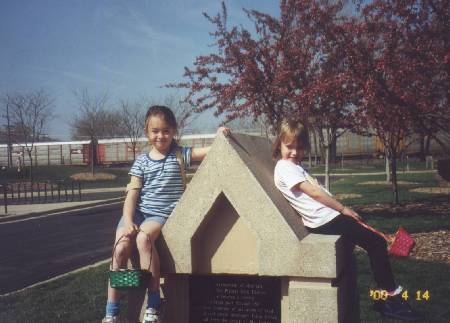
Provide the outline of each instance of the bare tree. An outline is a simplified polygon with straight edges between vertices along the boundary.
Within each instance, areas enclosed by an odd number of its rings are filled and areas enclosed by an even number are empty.
[[[136,154],[137,140],[143,136],[144,132],[145,117],[148,107],[157,104],[162,104],[169,107],[174,112],[177,122],[178,130],[177,139],[179,139],[188,125],[198,117],[197,115],[193,115],[193,107],[186,103],[182,102],[180,98],[175,94],[172,94],[165,97],[160,103],[151,99],[141,98],[131,102],[128,100],[120,100],[120,109],[121,121],[124,134],[130,141],[130,147],[133,152],[133,157],[135,160]]]
[[[88,138],[91,142],[91,171],[94,175],[94,169],[97,162],[97,145],[98,139],[105,138],[109,138],[124,135],[125,133],[120,112],[112,110],[108,110],[109,104],[109,98],[107,92],[99,95],[91,95],[86,88],[80,92],[75,92],[75,96],[77,97],[79,106],[79,112],[75,117],[71,125],[72,129],[72,137],[75,139],[84,139]]]
[[[137,100],[131,104],[128,100],[120,100],[121,111],[121,115],[124,128],[126,135],[130,140],[130,147],[133,152],[133,159],[137,158],[136,157],[136,147],[138,139],[143,136],[145,113],[146,105],[143,100]]]
[[[123,121],[123,116],[120,110],[115,110],[116,109],[109,111],[104,111],[103,116],[101,131],[99,138],[115,138],[119,137],[121,138],[127,136],[127,132]]]
[[[91,96],[85,88],[82,92],[75,92],[79,106],[79,111],[75,117],[71,124],[72,136],[75,139],[87,139],[98,138],[102,132],[101,128],[103,128],[104,112],[108,103],[108,96],[106,93],[96,96]]]
[[[53,98],[43,90],[31,91],[33,92],[23,93],[7,94],[5,98],[7,105],[11,124],[14,124],[19,137],[23,138],[23,144],[30,160],[30,180],[33,181],[33,158],[32,154],[35,142],[38,142],[43,134],[43,131],[48,124],[49,121],[54,117],[53,110]]]

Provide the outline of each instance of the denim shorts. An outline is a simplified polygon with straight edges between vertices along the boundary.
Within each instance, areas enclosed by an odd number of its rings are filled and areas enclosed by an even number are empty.
[[[164,225],[168,218],[161,216],[145,214],[138,210],[136,210],[133,218],[133,222],[137,225],[139,226],[144,223],[149,221],[153,221],[162,224],[160,225]],[[124,224],[124,220],[122,216],[117,226],[117,229],[121,228]]]

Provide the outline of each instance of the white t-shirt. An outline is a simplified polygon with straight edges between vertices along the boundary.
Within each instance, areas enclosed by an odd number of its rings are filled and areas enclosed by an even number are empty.
[[[274,175],[274,181],[276,186],[281,192],[291,205],[302,217],[303,222],[306,227],[316,228],[330,221],[340,214],[339,212],[315,200],[299,189],[293,187],[311,177],[301,166],[287,160],[279,160],[275,166]]]

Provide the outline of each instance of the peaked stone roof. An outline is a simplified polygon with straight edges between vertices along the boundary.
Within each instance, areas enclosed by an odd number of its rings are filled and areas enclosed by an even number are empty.
[[[275,163],[271,156],[271,142],[265,138],[240,134],[233,134],[227,138],[220,134],[214,142],[208,154],[199,167],[163,229],[158,249],[161,256],[161,270],[166,273],[232,273],[283,276],[336,277],[336,243],[339,236],[327,236],[308,234],[299,216],[276,188],[273,182],[273,171]],[[212,257],[220,258],[226,257],[225,261],[217,260],[216,264],[204,265],[213,262]]]

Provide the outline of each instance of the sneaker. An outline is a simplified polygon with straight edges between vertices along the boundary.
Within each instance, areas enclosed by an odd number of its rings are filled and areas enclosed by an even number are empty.
[[[159,323],[158,317],[158,313],[156,309],[152,308],[147,308],[145,313],[144,316],[142,323]]]
[[[424,316],[413,310],[408,303],[403,300],[400,295],[399,295],[389,297],[385,300],[381,300],[375,301],[373,308],[384,316],[395,319],[407,321],[424,321]]]
[[[102,321],[102,323],[119,323],[119,317],[117,316],[106,316]]]

